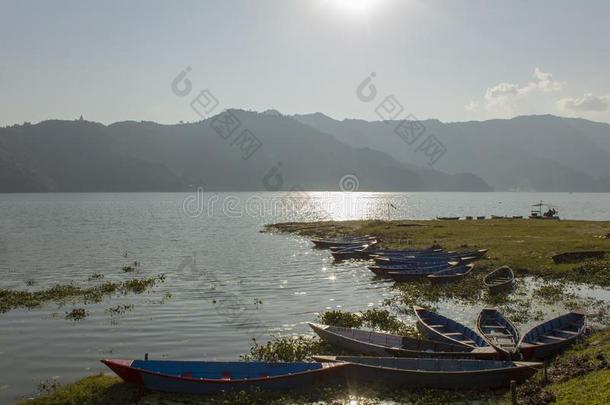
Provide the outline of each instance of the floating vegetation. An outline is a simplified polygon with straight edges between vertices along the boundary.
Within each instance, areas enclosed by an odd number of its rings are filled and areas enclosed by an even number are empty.
[[[539,299],[547,304],[554,304],[560,302],[565,299],[576,299],[576,294],[566,291],[566,284],[557,282],[551,282],[547,281],[538,287],[533,291],[533,297]]]
[[[68,300],[81,301],[86,304],[101,302],[104,297],[114,294],[142,293],[159,283],[165,281],[165,274],[154,277],[150,277],[138,279],[133,279],[121,282],[105,282],[97,286],[84,288],[73,284],[68,284],[62,285],[58,284],[48,289],[36,291],[28,291],[4,289],[0,289],[0,314],[16,308],[26,308],[30,309],[41,306],[46,303],[53,302],[60,304]]]
[[[134,262],[128,265],[122,267],[122,271],[126,273],[134,272],[139,270],[140,268],[140,262],[136,261],[134,261]]]
[[[79,321],[84,319],[90,314],[83,308],[75,308],[70,311],[66,311],[65,315],[65,319],[75,321]]]
[[[120,304],[113,307],[107,309],[106,312],[108,313],[112,316],[122,315],[128,312],[133,310],[134,306],[133,304]]]
[[[383,309],[373,308],[360,313],[353,313],[336,310],[325,312],[319,315],[319,321],[324,324],[336,326],[349,327],[354,328],[365,327],[390,333],[406,336],[416,336],[418,333],[414,325],[410,325],[403,322],[387,310]]]
[[[88,281],[96,280],[100,280],[104,278],[104,274],[100,273],[94,273],[88,277]]]

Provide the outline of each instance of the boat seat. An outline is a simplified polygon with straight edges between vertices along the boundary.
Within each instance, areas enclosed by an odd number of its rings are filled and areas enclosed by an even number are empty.
[[[445,327],[445,325],[439,324],[436,324],[432,325],[428,325],[429,327],[434,328],[441,328]]]
[[[459,332],[447,332],[449,333],[445,333],[444,335],[449,336],[463,336],[463,334]]]
[[[578,333],[573,331],[558,329],[555,331],[562,333],[564,333],[574,335],[578,335]]]
[[[554,340],[556,340],[561,341],[566,339],[564,338],[563,338],[551,335],[542,335],[542,337]]]
[[[481,327],[485,328],[502,329],[507,329],[506,327],[502,326],[485,325]]]

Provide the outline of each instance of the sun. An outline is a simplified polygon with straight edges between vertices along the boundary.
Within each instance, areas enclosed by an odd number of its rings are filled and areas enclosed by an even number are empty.
[[[338,8],[346,11],[358,13],[364,13],[368,11],[378,5],[382,0],[329,0],[333,5]]]

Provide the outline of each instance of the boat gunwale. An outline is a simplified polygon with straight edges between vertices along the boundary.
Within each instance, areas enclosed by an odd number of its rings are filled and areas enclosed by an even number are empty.
[[[512,360],[495,360],[473,359],[458,359],[432,358],[428,359],[399,357],[387,357],[359,356],[363,358],[370,358],[389,359],[396,360],[400,359],[423,360],[459,361],[463,360],[479,362],[510,362],[515,366],[509,367],[492,368],[477,370],[465,370],[451,371],[437,370],[433,371],[429,370],[413,369],[404,369],[366,364],[337,359],[337,357],[359,357],[357,356],[317,356],[315,355],[311,358],[318,359],[323,359],[328,362],[333,361],[346,364],[351,364],[363,367],[396,371],[416,373],[427,374],[457,374],[471,374],[486,373],[496,371],[515,370],[525,368],[540,368],[545,364],[541,362],[511,361]],[[331,357],[335,357],[335,360],[330,360]]]

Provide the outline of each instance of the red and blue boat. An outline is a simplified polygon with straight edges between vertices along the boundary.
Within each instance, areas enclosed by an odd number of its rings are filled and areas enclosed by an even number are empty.
[[[306,387],[316,384],[328,384],[344,382],[344,363],[304,362],[283,363],[279,362],[223,362],[201,361],[145,360],[131,360],[105,359],[101,361],[125,381],[141,385],[151,390],[174,393],[197,394],[216,394],[236,391],[258,389],[272,391],[294,389]]]

